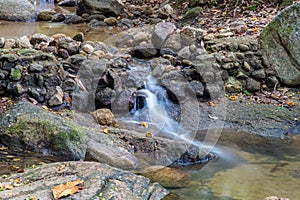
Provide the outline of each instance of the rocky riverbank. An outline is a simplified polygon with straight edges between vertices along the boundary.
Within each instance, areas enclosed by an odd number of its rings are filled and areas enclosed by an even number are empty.
[[[150,14],[133,7],[130,11],[117,1],[111,1],[109,6],[115,3],[114,9],[101,10],[90,1],[81,1],[77,14],[69,19],[92,23],[102,26],[119,26],[134,22],[130,17],[154,16],[148,19],[156,25],[145,25],[133,28],[116,35],[105,43],[85,40],[83,32],[70,37],[62,34],[49,36],[38,34],[12,39],[0,38],[0,95],[6,97],[0,100],[7,103],[7,96],[13,96],[16,102],[8,108],[0,107],[0,143],[16,150],[27,150],[60,157],[69,160],[96,161],[126,170],[145,168],[154,165],[166,166],[173,165],[188,165],[207,161],[216,156],[190,142],[206,129],[209,140],[217,141],[223,128],[235,129],[258,135],[283,138],[287,135],[299,133],[299,74],[298,49],[288,41],[290,37],[298,44],[297,33],[298,21],[289,20],[291,26],[285,27],[283,21],[286,15],[293,15],[293,9],[299,9],[299,3],[283,11],[271,24],[260,37],[232,37],[232,30],[209,34],[201,28],[175,24],[176,20],[168,4],[162,4]],[[137,104],[137,94],[146,87],[151,75],[166,92],[168,101],[167,114],[185,128],[182,134],[191,133],[189,141],[178,138],[160,137],[159,133],[151,132],[147,122],[129,123],[124,119],[137,109],[145,107],[144,102]],[[112,179],[115,185],[121,184],[127,192],[117,190],[116,195],[125,195],[133,199],[144,198],[160,199],[168,193],[158,185],[149,184],[149,180],[118,170],[116,174],[121,174],[121,180],[106,177],[106,175],[96,178],[105,182]],[[87,165],[94,166],[97,171],[116,170],[106,166],[94,163],[80,163],[70,162],[62,165],[71,166],[65,173],[75,174]],[[105,119],[106,124],[97,122],[90,113],[101,108],[109,108],[112,112],[108,116],[115,119]],[[87,191],[78,194],[77,199],[86,194],[96,196],[101,194],[110,195],[111,191],[107,192],[106,186],[100,185],[97,190],[87,184]],[[49,175],[39,174],[34,170],[23,175],[15,175],[14,179],[34,175],[38,179]],[[40,191],[32,185],[41,184],[36,180],[30,181],[26,195]],[[39,12],[39,20],[46,16],[47,20],[53,19],[54,13]],[[139,183],[123,185],[129,175],[133,180],[142,179]],[[58,163],[39,168],[43,170],[59,168]],[[48,198],[50,185],[42,183],[45,187],[41,189]],[[148,188],[142,191],[129,189],[133,187]],[[281,52],[279,61],[273,47]],[[282,60],[291,63],[281,68]],[[86,172],[92,174],[87,177],[88,182],[95,183],[89,178],[95,172]],[[14,190],[13,195],[17,196],[23,187],[19,190]],[[182,182],[170,187],[182,187]],[[105,116],[98,110],[98,116]],[[71,180],[79,178],[72,175]],[[159,18],[169,21],[155,20]],[[273,26],[281,28],[274,30]],[[51,174],[52,178],[58,174]],[[9,190],[4,193],[10,195]],[[138,20],[135,25],[142,21]]]

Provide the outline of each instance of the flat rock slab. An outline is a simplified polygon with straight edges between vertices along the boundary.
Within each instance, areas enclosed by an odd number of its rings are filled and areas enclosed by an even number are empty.
[[[133,174],[129,172],[114,168],[107,165],[95,162],[82,162],[70,161],[72,162],[67,162],[47,164],[42,166],[25,172],[21,174],[16,174],[4,179],[0,177],[0,184],[5,185],[13,185],[16,179],[18,179],[21,185],[10,190],[1,191],[1,199],[6,199],[23,200],[29,197],[36,199],[45,200],[53,199],[52,190],[53,187],[64,183],[76,180],[80,180],[84,181],[82,190],[73,195],[61,199],[71,199],[75,200],[90,199],[107,199],[130,200],[146,199],[153,200],[157,200],[161,199],[168,194],[168,191],[162,187],[157,183],[150,183],[150,179]]]

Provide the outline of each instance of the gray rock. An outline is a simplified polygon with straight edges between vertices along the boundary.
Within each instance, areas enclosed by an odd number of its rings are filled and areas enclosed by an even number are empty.
[[[29,72],[42,72],[43,68],[44,68],[43,65],[36,63],[32,63],[29,67]]]
[[[80,43],[80,42],[75,41],[69,38],[62,38],[58,40],[58,44],[57,45],[59,49],[64,49],[68,51],[69,55],[73,55],[79,53]]]
[[[75,80],[71,78],[67,78],[63,83],[63,91],[69,91],[71,92],[75,90],[77,85],[76,81]]]
[[[270,76],[266,78],[266,85],[269,87],[274,87],[277,83],[278,85],[278,79],[274,76]]]
[[[57,106],[62,104],[63,103],[63,99],[64,95],[62,88],[58,86],[56,86],[56,91],[54,95],[49,99],[48,104],[51,106]]]
[[[64,22],[64,23],[69,24],[75,24],[84,23],[84,19],[81,17],[77,15],[73,15],[66,17],[66,18]]]
[[[248,51],[250,49],[248,45],[244,44],[239,44],[238,47],[241,51]]]
[[[47,10],[43,10],[38,13],[38,20],[41,21],[50,21],[52,18],[56,13],[56,11],[54,10],[49,9]]]
[[[165,5],[158,10],[158,17],[164,19],[168,18],[169,17],[174,15],[174,9],[168,4]]]
[[[81,50],[88,54],[92,54],[90,53],[94,52],[94,47],[93,46],[89,44],[86,44],[82,46]]]
[[[42,43],[40,42],[49,43],[52,39],[44,34],[39,33],[35,33],[37,34],[32,35],[30,39],[30,43],[34,46],[37,44]]]
[[[56,14],[54,14],[51,19],[52,22],[63,22],[65,19],[66,18],[64,14],[60,13]]]
[[[196,44],[198,43],[202,40],[203,36],[203,30],[199,28],[195,28],[188,26],[186,26],[182,28],[180,32],[181,38],[184,46],[189,45]]]
[[[127,13],[125,12],[123,3],[119,0],[110,0],[112,1],[104,0],[83,0],[78,2],[77,10],[77,14],[80,15],[87,13],[90,15],[97,14],[102,14],[106,16],[107,17],[112,16],[116,17],[118,16],[127,17]]]
[[[263,31],[260,36],[261,42],[268,59],[271,66],[277,73],[279,80],[284,84],[288,86],[296,86],[300,84],[300,40],[299,36],[300,22],[299,16],[300,6],[300,2],[298,2],[280,12],[268,25]]]
[[[72,39],[79,42],[83,42],[84,40],[84,34],[81,32],[77,33],[75,36],[74,35]]]
[[[151,44],[143,44],[141,45],[140,45],[131,49],[131,53],[134,57],[143,58],[151,58],[157,55],[158,53],[155,47]]]
[[[250,92],[256,92],[260,90],[261,84],[257,81],[251,78],[248,78],[246,81],[246,89]]]
[[[16,40],[14,39],[7,38],[9,39],[5,39],[4,47],[2,48],[7,49],[15,48],[16,46]]]
[[[36,12],[34,6],[27,0],[0,0],[0,6],[1,4],[0,11],[0,19],[4,20],[21,21],[32,21],[36,19]]]
[[[251,68],[250,64],[246,61],[245,60],[242,66],[244,70],[249,71],[251,70]]]
[[[254,77],[256,79],[262,79],[266,77],[266,75],[264,69],[259,69],[261,70],[257,70],[253,71],[251,75],[253,76],[251,77]]]
[[[175,32],[171,34],[166,38],[166,39],[164,43],[161,47],[162,48],[168,48],[172,49],[177,52],[181,49],[182,49],[182,41],[181,37],[179,33],[175,33]]]
[[[156,25],[152,34],[151,40],[154,46],[158,49],[162,48],[162,45],[168,36],[175,31],[176,27],[173,23],[169,22],[161,22]]]
[[[23,36],[17,39],[16,40],[16,44],[18,47],[19,48],[29,48],[29,49],[33,47],[30,42],[29,38],[27,36]]]
[[[88,145],[86,152],[85,159],[85,161],[96,161],[102,163],[107,164],[113,167],[115,167],[126,170],[134,170],[137,166],[138,162],[136,158],[124,148],[116,146],[110,146],[93,141],[89,141],[87,145]]]
[[[96,20],[97,19],[95,19],[91,20],[88,24],[90,27],[95,28],[100,28],[108,26],[107,25],[105,22]]]
[[[242,84],[237,80],[233,77],[229,77],[227,82],[225,86],[225,89],[227,92],[234,93],[242,92]]]
[[[116,60],[115,58],[111,64],[112,67],[115,68],[126,68],[124,69],[128,68],[128,64],[126,60],[127,59],[121,58],[116,58]]]

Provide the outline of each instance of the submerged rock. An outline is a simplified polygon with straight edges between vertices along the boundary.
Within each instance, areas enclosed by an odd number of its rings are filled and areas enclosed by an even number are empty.
[[[67,182],[78,180],[82,180],[85,186],[71,197],[73,200],[92,199],[98,199],[99,197],[103,199],[111,199],[134,200],[142,199],[157,200],[163,199],[169,192],[157,183],[150,183],[149,179],[141,176],[135,175],[130,172],[114,168],[104,164],[93,162],[72,162],[68,162],[48,164],[25,172],[25,173],[13,175],[5,179],[1,178],[0,179],[1,184],[10,185],[16,180],[20,180],[20,186],[16,187],[12,190],[6,190],[1,192],[1,199],[8,199],[23,200],[29,197],[42,200],[53,199],[52,190],[53,187]]]

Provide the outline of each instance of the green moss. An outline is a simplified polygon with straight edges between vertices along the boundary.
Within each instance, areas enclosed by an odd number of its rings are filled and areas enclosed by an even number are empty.
[[[195,7],[191,9],[186,12],[183,17],[183,20],[190,19],[197,17],[203,9],[200,7]]]
[[[281,10],[293,4],[293,0],[285,0],[280,4],[279,9]]]
[[[11,80],[15,81],[19,81],[21,78],[22,77],[21,70],[19,69],[12,68],[11,71],[10,76]]]

